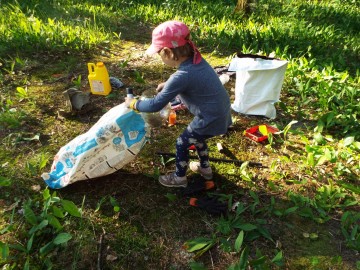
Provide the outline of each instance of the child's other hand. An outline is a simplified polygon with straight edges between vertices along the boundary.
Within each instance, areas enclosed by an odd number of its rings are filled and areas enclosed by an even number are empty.
[[[161,83],[157,86],[156,91],[159,92],[162,90],[165,84],[165,82]]]
[[[125,97],[125,103],[127,108],[130,108],[130,105],[133,100],[135,99],[131,97]]]

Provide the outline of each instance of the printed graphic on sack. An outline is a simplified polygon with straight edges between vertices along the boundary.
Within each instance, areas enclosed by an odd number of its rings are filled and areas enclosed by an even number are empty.
[[[66,186],[77,181],[90,179],[110,174],[120,169],[133,160],[140,151],[146,141],[147,128],[144,120],[141,115],[127,108],[123,103],[110,110],[99,119],[98,122],[85,133],[78,136],[61,148],[55,156],[50,173],[43,173],[42,177],[47,185],[51,188],[58,189]]]

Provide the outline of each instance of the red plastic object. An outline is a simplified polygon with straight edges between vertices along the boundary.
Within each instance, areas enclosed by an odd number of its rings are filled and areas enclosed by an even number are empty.
[[[266,124],[262,124],[264,125],[259,125],[249,128],[244,131],[244,135],[249,138],[257,142],[262,142],[268,139],[268,135],[266,134],[261,133],[259,130],[259,126],[265,126],[268,134],[271,133],[275,133],[279,131],[277,128],[270,126]]]
[[[195,145],[191,145],[188,149],[188,150],[195,151],[196,149]]]

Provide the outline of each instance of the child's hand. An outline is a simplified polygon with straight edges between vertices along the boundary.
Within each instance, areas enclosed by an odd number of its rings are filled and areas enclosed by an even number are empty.
[[[161,83],[157,86],[156,91],[159,92],[162,90],[165,84],[165,82]]]
[[[134,99],[135,98],[129,97],[125,97],[125,103],[127,108],[130,108],[130,105]]]

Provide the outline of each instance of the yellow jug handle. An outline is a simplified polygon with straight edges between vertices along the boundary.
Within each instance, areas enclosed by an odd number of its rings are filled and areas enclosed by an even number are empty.
[[[95,64],[93,63],[88,63],[88,68],[89,74],[95,73]]]

